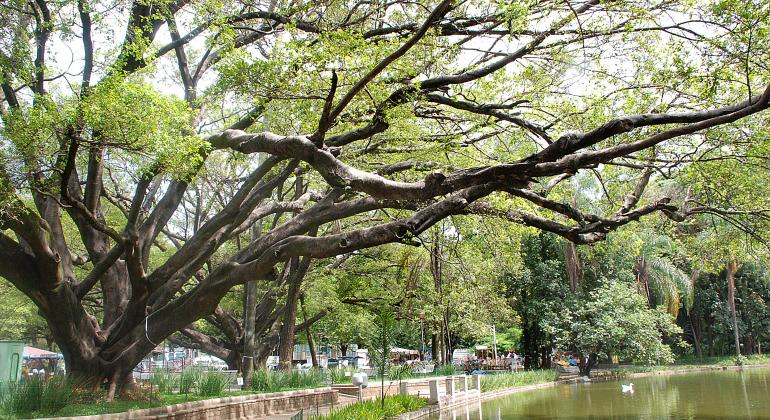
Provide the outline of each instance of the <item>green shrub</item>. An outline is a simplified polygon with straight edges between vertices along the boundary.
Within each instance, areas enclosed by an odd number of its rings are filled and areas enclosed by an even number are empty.
[[[271,390],[272,383],[271,380],[271,371],[264,369],[258,369],[253,372],[251,385],[253,390],[257,392],[266,392]]]
[[[346,369],[333,369],[335,368],[327,370],[329,382],[332,384],[337,384],[352,383],[352,375],[356,370],[348,368]]]
[[[323,420],[379,420],[393,418],[403,413],[420,409],[427,404],[427,400],[409,395],[395,395],[385,397],[384,408],[381,400],[374,400],[355,403],[333,411],[326,415],[317,417],[311,417],[312,419]]]
[[[448,376],[455,375],[456,371],[455,366],[454,366],[450,364],[446,364],[448,365],[437,366],[435,371],[436,371],[439,376]]]
[[[169,394],[173,392],[177,385],[178,378],[168,370],[155,370],[149,380],[149,383],[156,388],[159,393],[165,394]]]
[[[230,378],[225,373],[217,371],[206,371],[201,374],[198,381],[197,394],[201,396],[218,396],[224,393],[225,389],[229,386]]]
[[[276,371],[264,369],[257,369],[252,376],[252,389],[257,392],[276,392],[289,389],[301,389],[321,387],[325,384],[325,379],[322,373],[318,370],[312,370],[305,372],[294,370],[290,372],[282,371]]]
[[[202,372],[199,368],[195,367],[190,367],[185,369],[180,373],[178,382],[179,390],[179,394],[190,394],[197,385],[200,379]]]
[[[14,416],[27,417],[34,413],[38,416],[54,414],[68,404],[72,398],[74,385],[67,377],[55,376],[47,380],[36,378],[8,384],[0,388],[0,410],[9,415]]]
[[[485,375],[481,375],[481,391],[484,392],[501,389],[535,384],[551,382],[557,379],[558,374],[552,370],[534,370],[526,371]]]
[[[394,380],[401,380],[409,378],[412,374],[412,369],[408,366],[404,365],[402,366],[396,366],[391,368],[389,372],[390,378]]]

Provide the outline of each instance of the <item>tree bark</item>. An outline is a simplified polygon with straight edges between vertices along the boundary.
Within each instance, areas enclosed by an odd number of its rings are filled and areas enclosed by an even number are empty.
[[[245,307],[243,321],[243,345],[244,343],[242,370],[243,376],[243,390],[251,389],[251,383],[254,366],[254,360],[256,349],[256,333],[255,328],[257,304],[256,300],[257,288],[256,281],[249,281],[245,287]]]
[[[290,261],[289,282],[289,287],[286,299],[286,308],[284,312],[282,326],[280,332],[280,336],[279,353],[281,369],[290,370],[292,366],[293,354],[295,338],[295,327],[298,303],[300,293],[301,281],[309,265],[309,258],[304,258],[301,263],[299,258],[295,257]]]
[[[689,313],[689,317],[690,325],[693,336],[693,340],[696,352],[697,358],[702,359],[701,336],[699,325],[699,320],[696,311],[692,307]]]
[[[252,374],[255,367],[256,339],[257,293],[257,286],[256,281],[252,280],[245,285],[244,307],[243,326],[243,361],[242,365],[243,381],[243,390],[251,389]],[[261,235],[261,222],[256,222],[251,229],[252,241]]]
[[[310,325],[308,325],[305,330],[310,353],[311,357],[311,361],[313,368],[320,368],[318,361],[317,355]],[[308,321],[305,304],[304,294],[300,294],[300,300],[303,317],[303,322],[306,323]]]
[[[565,262],[569,283],[570,291],[575,292],[578,286],[582,281],[583,275],[583,269],[581,260],[577,251],[577,245],[570,241],[566,241],[564,249],[565,255]]]
[[[740,341],[736,309],[735,296],[735,278],[738,268],[738,260],[733,256],[727,264],[726,273],[728,288],[728,303],[731,315],[733,327],[736,357],[741,355],[740,345]]]
[[[593,368],[598,364],[598,354],[594,353],[587,354],[581,354],[581,358],[579,364],[578,364],[580,376],[590,377],[590,373]]]

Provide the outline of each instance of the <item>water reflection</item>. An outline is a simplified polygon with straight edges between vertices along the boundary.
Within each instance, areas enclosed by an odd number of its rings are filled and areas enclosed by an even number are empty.
[[[437,419],[493,420],[522,419],[690,419],[746,419],[755,420],[770,419],[770,369],[749,369],[741,371],[720,371],[682,375],[637,378],[631,381],[599,382],[561,385],[557,387],[521,393],[495,400],[465,406],[432,418]],[[635,385],[633,393],[622,393],[621,384],[631,382]]]

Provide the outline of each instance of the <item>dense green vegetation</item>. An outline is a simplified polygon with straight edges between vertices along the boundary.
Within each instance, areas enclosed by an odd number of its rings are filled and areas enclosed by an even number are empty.
[[[178,373],[160,370],[154,371],[148,383],[161,394],[170,394],[177,391],[181,394],[195,394],[202,397],[208,397],[221,395],[227,388],[228,390],[233,377],[219,371],[205,370],[194,367],[189,367]]]
[[[300,372],[295,370],[289,371],[277,371],[265,369],[256,369],[252,381],[252,389],[256,392],[276,392],[285,390],[313,388],[325,386],[327,383],[325,375],[319,370],[312,370],[308,372]],[[331,383],[338,383],[342,382],[339,378],[336,381],[332,380]]]
[[[66,417],[115,413],[170,405],[218,397],[242,395],[247,393],[240,391],[226,391],[223,387],[206,385],[206,379],[203,380],[197,393],[175,393],[169,388],[158,387],[159,382],[154,383],[154,388],[133,392],[130,398],[112,401],[106,401],[107,393],[102,390],[95,391],[86,387],[80,382],[63,377],[55,377],[45,381],[38,378],[34,378],[23,382],[0,386],[0,417],[5,418]],[[200,378],[206,378],[204,373]]]
[[[526,371],[510,373],[500,373],[492,375],[481,375],[481,391],[485,392],[503,389],[551,382],[557,379],[558,374],[552,370],[535,370],[531,371]]]
[[[9,416],[16,416],[20,417],[33,416],[41,417],[55,414],[71,403],[74,396],[74,385],[70,379],[62,377],[56,377],[49,380],[34,378],[27,381],[4,384],[0,384],[0,413]]]
[[[403,413],[420,409],[427,404],[426,399],[413,396],[394,395],[385,397],[384,402],[380,400],[366,401],[355,403],[333,411],[326,415],[311,418],[317,420],[372,420],[391,419]]]

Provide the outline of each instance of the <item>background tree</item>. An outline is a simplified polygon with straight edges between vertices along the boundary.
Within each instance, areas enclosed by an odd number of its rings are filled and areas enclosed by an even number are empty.
[[[562,348],[575,348],[580,355],[579,369],[581,376],[589,376],[591,369],[597,365],[600,359],[615,355],[625,359],[639,360],[649,364],[668,363],[673,362],[673,350],[663,342],[663,336],[675,336],[682,332],[670,315],[656,309],[649,309],[645,300],[633,287],[617,282],[609,282],[590,294],[590,299],[582,304],[563,311],[557,318],[550,320],[548,328]]]

